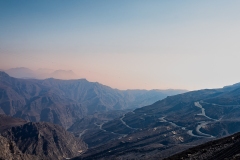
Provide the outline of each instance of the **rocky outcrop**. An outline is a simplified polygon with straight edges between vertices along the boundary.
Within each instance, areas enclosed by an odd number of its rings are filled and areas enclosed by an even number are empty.
[[[34,123],[30,122],[20,126],[12,127],[12,128],[2,133],[2,137],[3,136],[12,142],[14,142],[19,149],[21,151],[25,154],[34,155],[40,158],[45,159],[57,159],[70,158],[78,155],[86,150],[87,148],[86,144],[80,139],[75,137],[70,133],[60,126],[44,122]]]
[[[35,122],[27,122],[21,119],[17,118],[13,118],[9,116],[4,115],[0,115],[0,158],[8,160],[10,159],[15,160],[30,160],[34,159],[39,160],[45,159],[43,160],[60,160],[74,157],[79,155],[87,149],[87,146],[81,139],[77,138],[72,134],[68,132],[62,127],[58,125],[45,122],[33,123]]]
[[[37,157],[32,155],[24,154],[20,151],[14,142],[9,140],[6,138],[2,136],[0,136],[0,160],[28,160],[37,159]]]

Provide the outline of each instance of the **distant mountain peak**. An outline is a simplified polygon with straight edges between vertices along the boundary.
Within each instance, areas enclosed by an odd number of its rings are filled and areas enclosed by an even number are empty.
[[[66,70],[60,69],[56,70],[44,68],[40,68],[36,70],[32,70],[28,68],[24,67],[15,67],[17,68],[12,68],[5,71],[8,75],[17,78],[22,78],[27,79],[31,78],[38,79],[46,79],[48,78],[63,79],[67,80],[72,79],[76,79],[78,78],[76,74],[71,70]]]
[[[53,78],[62,79],[77,79],[77,77],[75,73],[71,70],[57,70],[53,72],[49,75]]]
[[[28,68],[22,67],[18,67],[16,68],[12,68],[5,71],[7,74],[13,77],[18,78],[35,78],[36,76],[35,72],[32,70]]]

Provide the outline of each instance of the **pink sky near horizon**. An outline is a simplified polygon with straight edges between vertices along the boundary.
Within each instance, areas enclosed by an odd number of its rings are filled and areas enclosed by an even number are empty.
[[[114,1],[108,0],[100,1],[96,0],[78,1],[12,1],[0,1],[0,55],[0,69],[5,69],[20,67],[24,67],[34,70],[41,68],[46,68],[56,70],[72,70],[81,78],[85,78],[90,81],[102,83],[113,88],[124,89],[183,89],[192,90],[210,88],[218,88],[240,82],[240,74],[236,73],[239,67],[240,49],[239,45],[240,37],[240,14],[239,9],[240,1],[208,0],[195,1],[187,0],[182,1],[172,0],[161,1],[127,0]]]
[[[73,57],[67,57],[59,55],[57,59],[53,57],[46,58],[39,56],[29,56],[25,55],[18,56],[15,54],[6,54],[3,61],[0,64],[1,69],[6,69],[18,67],[25,67],[34,70],[41,68],[46,68],[54,70],[64,69],[65,70],[71,70],[80,78],[85,78],[90,81],[94,82],[98,82],[113,88],[124,89],[183,89],[192,90],[208,88],[219,88],[226,85],[230,85],[238,81],[230,81],[222,84],[222,82],[218,84],[216,79],[222,79],[221,71],[217,72],[214,70],[216,69],[212,64],[212,68],[208,68],[213,62],[214,56],[204,55],[206,56],[198,55],[188,55],[184,56],[181,54],[164,55],[150,54],[152,55],[144,54],[140,55],[136,58],[134,54],[127,54],[123,55],[115,54],[109,54],[87,55],[83,56],[81,55]],[[208,83],[208,72],[204,73],[201,71],[206,70],[215,72],[216,83]],[[222,56],[218,62],[214,62],[217,67],[216,63],[220,64],[224,64],[224,62],[229,56]],[[237,58],[234,59],[231,67],[237,67]],[[232,72],[228,72],[223,70],[227,76],[227,74],[232,74]],[[209,60],[205,60],[207,56]],[[182,62],[180,66],[178,62]],[[184,58],[188,56],[188,59]],[[12,61],[12,64],[8,63]]]

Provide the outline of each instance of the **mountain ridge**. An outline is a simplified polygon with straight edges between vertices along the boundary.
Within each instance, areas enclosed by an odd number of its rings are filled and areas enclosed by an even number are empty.
[[[19,79],[11,77],[4,72],[0,72],[0,112],[12,116],[22,118],[26,120],[35,122],[40,121],[52,122],[53,123],[58,124],[66,128],[70,127],[74,122],[89,114],[93,114],[96,112],[105,112],[111,110],[127,109],[140,107],[154,102],[167,96],[167,94],[160,92],[154,92],[154,94],[149,93],[152,91],[143,91],[139,92],[135,91],[122,91],[103,85],[99,83],[89,82],[85,79],[75,80],[62,80],[50,78],[42,80],[32,79]],[[176,90],[175,94],[184,92],[180,90]]]

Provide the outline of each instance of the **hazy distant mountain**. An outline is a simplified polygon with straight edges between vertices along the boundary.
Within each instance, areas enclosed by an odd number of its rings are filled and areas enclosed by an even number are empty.
[[[32,70],[31,70],[27,68],[21,67],[19,68],[12,68],[5,71],[6,73],[13,77],[18,78],[36,78],[37,74]]]
[[[16,119],[5,115],[0,115],[0,127],[5,129],[1,129],[0,144],[3,143],[0,147],[0,158],[7,159],[11,159],[11,157],[26,160],[33,160],[31,159],[40,160],[44,159],[47,160],[56,160],[68,158],[71,158],[78,155],[82,152],[86,150],[87,148],[86,144],[80,139],[75,137],[70,133],[60,126],[49,123],[44,122],[38,123],[27,122],[20,119]]]
[[[42,74],[49,74],[55,71],[52,69],[42,68],[40,68],[36,70],[37,73]]]
[[[73,71],[69,70],[56,70],[41,68],[37,70],[34,71],[27,68],[21,67],[17,68],[12,68],[5,71],[8,74],[13,77],[17,78],[21,78],[28,79],[28,78],[35,79],[44,79],[48,78],[65,79],[77,79],[77,76]]]
[[[40,68],[35,71],[36,77],[34,78],[40,79],[44,79],[49,78],[52,76],[48,76],[55,71],[55,70],[44,68]]]
[[[154,91],[151,97],[151,91],[142,90],[138,91],[134,90],[123,91],[115,89],[96,83],[89,82],[85,79],[75,80],[64,80],[52,79],[52,78],[43,80],[29,79],[18,79],[8,76],[5,72],[0,72],[0,113],[22,118],[31,121],[45,121],[54,123],[66,127],[71,126],[76,120],[80,119],[89,114],[92,114],[96,112],[105,112],[110,110],[135,108],[150,104],[160,99],[164,98],[168,95],[159,91]],[[176,93],[180,93],[185,92],[182,90],[176,90]]]
[[[181,151],[208,141],[235,133],[240,131],[240,86],[237,84],[219,89],[210,89],[188,92],[186,93],[168,97],[151,105],[139,108],[111,121],[98,124],[100,129],[90,133],[86,131],[86,132],[80,136],[89,144],[97,147],[90,149],[80,157],[75,159],[150,159],[162,159]],[[106,137],[106,133],[110,137],[107,142],[95,144],[98,139],[104,136]],[[198,155],[202,153],[198,149]],[[190,157],[199,157],[194,155]],[[238,142],[235,146],[239,146]],[[213,153],[209,152],[210,156]]]
[[[77,76],[73,71],[69,70],[68,71],[64,70],[57,70],[49,74],[49,77],[59,79],[77,79]]]

